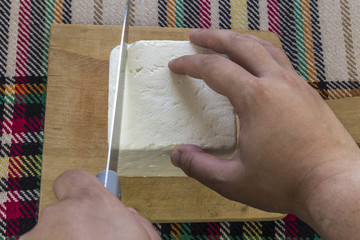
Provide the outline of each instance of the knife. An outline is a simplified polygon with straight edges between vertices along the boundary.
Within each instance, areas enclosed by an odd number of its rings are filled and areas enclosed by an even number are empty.
[[[118,163],[120,148],[120,138],[121,128],[123,109],[124,89],[125,77],[125,72],[127,56],[128,35],[129,23],[129,14],[130,0],[128,0],[126,6],[123,24],[119,53],[119,59],[117,68],[116,83],[116,91],[114,97],[114,105],[113,103],[114,110],[111,121],[110,130],[110,139],[108,145],[108,151],[106,169],[98,173],[97,177],[110,192],[115,196],[121,200],[121,188],[119,178],[117,174]]]

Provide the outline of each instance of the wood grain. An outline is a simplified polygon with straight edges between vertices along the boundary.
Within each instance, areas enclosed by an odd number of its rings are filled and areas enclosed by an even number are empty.
[[[359,147],[360,145],[360,97],[353,97],[351,98],[346,98],[326,101],[335,114],[351,135],[358,145]]]
[[[41,185],[40,210],[47,206],[56,202],[52,189],[52,185],[57,176],[69,169],[82,168],[95,174],[105,168],[107,148],[107,107],[109,55],[111,51],[120,41],[120,26],[66,25],[55,25],[51,26],[45,129],[44,148]],[[151,177],[145,178],[120,176],[123,192],[123,202],[127,205],[134,207],[144,216],[154,222],[213,221],[267,220],[281,218],[282,214],[264,212],[226,199],[206,188],[192,179],[185,177]],[[353,109],[360,109],[359,99],[352,98],[329,103],[355,139],[360,142],[360,131],[358,123],[360,119],[359,112],[355,113]],[[133,27],[129,31],[129,42],[140,40],[187,40],[189,29],[176,29]],[[280,46],[280,41],[275,35],[267,32],[253,31],[250,33]]]

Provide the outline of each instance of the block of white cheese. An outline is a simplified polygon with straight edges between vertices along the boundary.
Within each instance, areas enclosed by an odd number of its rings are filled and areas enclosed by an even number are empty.
[[[236,126],[234,110],[227,98],[218,94],[208,87],[202,80],[183,75],[172,73],[168,67],[168,63],[171,59],[181,56],[199,53],[214,54],[208,50],[197,47],[186,41],[138,41],[128,46],[128,57],[126,71],[122,127],[121,131],[120,156],[118,173],[122,176],[183,176],[182,171],[172,166],[169,156],[171,151],[179,144],[194,144],[220,155],[229,156],[233,153],[236,143]],[[111,119],[113,108],[113,98],[115,91],[115,82],[118,57],[118,47],[111,52],[109,87],[109,119]]]

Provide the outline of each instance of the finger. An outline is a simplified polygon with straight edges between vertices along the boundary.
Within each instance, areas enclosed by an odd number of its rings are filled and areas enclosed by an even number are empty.
[[[95,176],[88,172],[83,170],[75,169],[77,170],[69,170],[61,174],[55,181],[53,187],[54,193],[58,200],[63,200],[67,198],[78,197],[89,197],[94,198],[100,196],[108,195],[108,194],[112,195],[101,183]]]
[[[258,41],[246,35],[227,30],[205,30],[192,31],[190,35],[190,40],[195,44],[201,47],[209,48],[217,52],[227,54],[231,60],[239,64],[245,69],[255,76],[260,77],[267,76],[268,72],[273,72],[275,68],[280,68],[280,66],[274,59],[264,46]]]
[[[229,160],[227,159],[222,159],[206,153],[200,148],[196,146],[192,145],[182,145],[174,150],[171,156],[171,160],[173,164],[177,167],[181,168],[188,176],[193,178],[212,189],[226,196],[225,192],[231,182],[241,174],[242,169],[240,161]]]
[[[242,34],[257,41],[262,44],[265,48],[270,54],[278,64],[285,68],[289,70],[294,70],[294,69],[289,59],[283,50],[270,42],[262,39],[250,34]]]
[[[153,226],[150,221],[141,216],[135,209],[128,207],[129,211],[132,213],[136,220],[137,221],[143,226],[149,236],[151,240],[161,240],[160,236],[159,235],[153,227]]]
[[[210,88],[223,95],[228,97],[233,104],[236,104],[232,101],[240,100],[242,92],[246,92],[249,81],[255,78],[243,68],[230,60],[221,56],[213,54],[209,55],[196,54],[191,56],[184,56],[173,60],[169,62],[169,67],[174,73],[186,74],[192,77],[203,79]]]

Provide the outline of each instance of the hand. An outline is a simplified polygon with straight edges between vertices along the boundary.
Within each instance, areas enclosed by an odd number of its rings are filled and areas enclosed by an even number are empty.
[[[159,236],[153,228],[150,222],[142,217],[133,209],[126,207],[105,188],[96,177],[89,173],[81,170],[72,170],[64,173],[58,177],[54,184],[54,192],[59,202],[51,206],[44,209],[35,228],[23,236],[20,240],[63,239],[112,239],[156,240],[160,240]]]
[[[352,176],[360,169],[359,148],[332,111],[316,92],[294,70],[286,55],[277,47],[253,36],[224,30],[196,30],[191,32],[190,39],[194,44],[228,55],[229,59],[216,55],[204,55],[184,56],[170,62],[169,67],[173,72],[203,79],[212,89],[229,98],[239,118],[240,126],[238,149],[234,157],[230,160],[221,159],[203,152],[203,150],[193,145],[183,145],[174,150],[171,157],[172,163],[180,168],[187,174],[226,197],[264,210],[286,213],[295,213],[305,218],[305,206],[317,191],[324,191],[336,177],[345,175]]]

